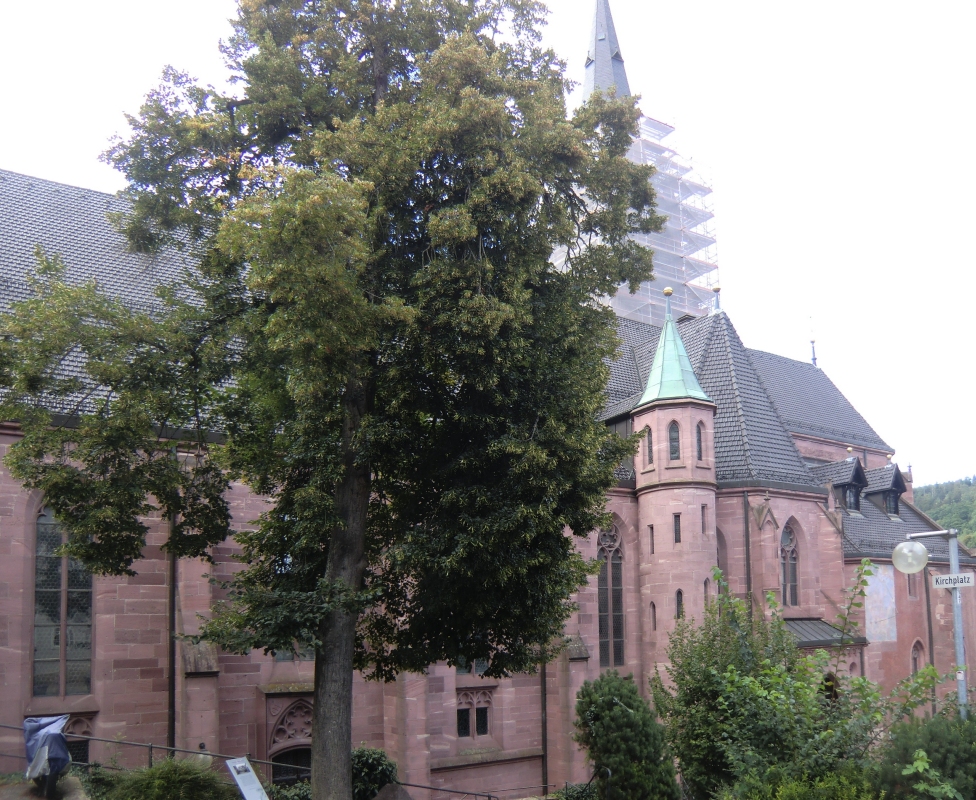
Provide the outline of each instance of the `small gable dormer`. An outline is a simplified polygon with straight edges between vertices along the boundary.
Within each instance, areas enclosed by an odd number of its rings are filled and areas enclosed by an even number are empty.
[[[830,487],[833,491],[837,504],[849,512],[860,512],[861,506],[861,496],[869,483],[866,473],[858,459],[854,457],[850,457],[842,461],[823,464],[810,469],[820,484]]]
[[[890,463],[884,467],[869,470],[865,473],[869,484],[864,491],[865,495],[880,509],[891,517],[900,517],[900,497],[907,491],[907,484],[897,464]]]

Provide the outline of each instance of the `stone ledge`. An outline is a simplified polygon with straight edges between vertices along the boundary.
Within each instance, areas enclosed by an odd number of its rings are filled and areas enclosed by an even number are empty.
[[[469,766],[474,766],[537,758],[543,755],[542,747],[536,747],[509,751],[497,750],[487,752],[434,759],[431,759],[430,766],[431,772]]]
[[[274,684],[264,684],[258,686],[259,691],[268,696],[281,695],[311,695],[314,691],[314,684],[310,683],[278,683]]]
[[[25,709],[24,716],[51,716],[64,714],[85,715],[92,715],[100,712],[100,705],[93,694],[62,697],[33,697]]]

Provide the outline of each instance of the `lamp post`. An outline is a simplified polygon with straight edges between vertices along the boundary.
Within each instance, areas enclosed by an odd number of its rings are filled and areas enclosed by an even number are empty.
[[[916,573],[924,569],[928,561],[928,551],[922,543],[914,540],[933,537],[941,537],[947,539],[949,547],[950,572],[954,575],[959,574],[958,529],[943,530],[906,535],[907,541],[896,545],[892,555],[893,564],[899,571],[908,574]],[[960,587],[954,584],[951,588],[952,595],[957,693],[960,717],[965,720],[968,715],[968,700]]]

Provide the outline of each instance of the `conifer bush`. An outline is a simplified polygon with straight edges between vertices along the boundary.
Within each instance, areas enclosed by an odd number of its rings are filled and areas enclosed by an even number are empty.
[[[916,751],[925,751],[932,770],[936,771],[967,800],[976,799],[976,720],[971,718],[965,721],[954,715],[936,717],[924,720],[913,719],[892,728],[890,741],[883,752],[877,774],[876,788],[892,800],[919,796],[914,789],[915,778],[904,773],[905,768],[914,762]]]
[[[201,800],[239,800],[240,795],[236,787],[227,783],[227,778],[201,764],[191,760],[164,759],[149,768],[123,773],[103,795],[104,800]]]
[[[610,670],[594,681],[585,683],[577,695],[574,739],[587,750],[594,767],[596,796],[610,800],[678,800],[679,796],[672,759],[666,746],[664,731],[648,704],[640,695],[635,683]],[[610,793],[607,797],[608,768],[610,772]]]

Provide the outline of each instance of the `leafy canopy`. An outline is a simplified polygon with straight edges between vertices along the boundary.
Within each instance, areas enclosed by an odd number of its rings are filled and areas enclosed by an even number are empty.
[[[233,651],[310,645],[327,654],[321,621],[334,611],[357,616],[356,664],[378,677],[421,668],[438,659],[487,658],[492,676],[525,669],[545,655],[568,612],[567,598],[585,579],[586,567],[564,530],[584,535],[603,523],[604,494],[629,447],[596,421],[615,343],[613,314],[594,300],[626,280],[635,285],[651,276],[650,253],[628,237],[660,228],[646,169],[625,160],[638,115],[632,101],[596,98],[567,121],[561,63],[536,45],[542,7],[532,0],[380,0],[358,3],[244,0],[226,54],[243,95],[229,99],[171,70],[106,157],[127,175],[132,212],[119,221],[135,248],[182,247],[197,263],[192,273],[141,308],[101,294],[95,284],[72,284],[55,258],[42,259],[34,296],[0,322],[0,379],[7,388],[0,417],[19,420],[24,436],[6,462],[27,486],[43,491],[70,536],[65,550],[102,574],[130,572],[144,548],[148,519],[157,514],[175,521],[166,549],[182,556],[204,555],[231,530],[225,493],[235,479],[271,501],[253,529],[235,533],[245,567],[232,579],[231,598],[204,633]]]

